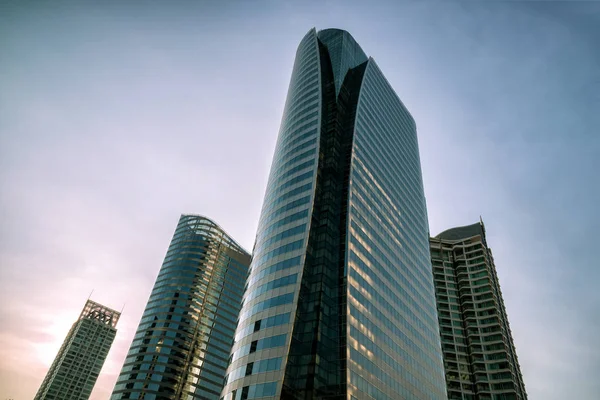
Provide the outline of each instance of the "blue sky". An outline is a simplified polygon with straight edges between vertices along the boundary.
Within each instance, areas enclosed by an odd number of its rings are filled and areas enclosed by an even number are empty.
[[[600,275],[594,243],[600,224],[600,2],[505,2],[493,1],[304,2],[274,1],[244,2],[114,2],[3,2],[0,6],[0,388],[0,397],[32,398],[67,331],[93,288],[93,298],[117,309],[126,304],[116,341],[91,399],[106,399],[111,391],[180,214],[199,213],[211,217],[247,248],[252,246],[297,44],[310,27],[347,29],[369,55],[374,58],[417,122],[431,233],[483,219],[494,254],[529,399],[596,399],[600,390],[600,352],[597,339],[600,328]]]

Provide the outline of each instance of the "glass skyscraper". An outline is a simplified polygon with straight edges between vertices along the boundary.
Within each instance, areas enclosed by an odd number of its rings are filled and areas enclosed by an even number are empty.
[[[446,391],[428,242],[428,225],[415,122],[372,58],[368,58],[349,32],[335,29],[313,30],[303,38],[298,48],[258,229],[253,256],[223,395],[226,400],[266,398],[271,399],[387,400],[398,399],[446,399]]]
[[[182,215],[180,219],[112,395],[110,399],[143,399],[147,400],[186,399],[219,400],[239,312],[251,256],[216,224],[205,217],[192,215]]]
[[[116,335],[116,325],[120,316],[120,313],[88,299],[77,321],[73,324],[37,393],[34,400],[87,400],[90,396],[105,360]]]
[[[472,225],[450,229],[430,239],[432,262],[435,282],[445,370],[449,399],[474,400],[525,400],[527,397],[501,291],[491,250],[487,244],[484,225],[480,222]]]

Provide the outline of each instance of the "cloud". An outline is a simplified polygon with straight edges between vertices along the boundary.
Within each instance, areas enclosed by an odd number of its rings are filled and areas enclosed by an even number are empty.
[[[530,399],[595,398],[600,362],[594,335],[600,327],[594,235],[600,228],[596,206],[600,200],[596,176],[599,166],[600,89],[599,14],[597,4],[546,2],[436,2],[380,2],[372,6],[359,2],[313,2],[303,6],[285,2],[209,4],[204,2],[177,7],[159,5],[141,9],[130,4],[106,5],[7,7],[0,20],[0,70],[0,173],[0,350],[0,396],[32,398],[45,373],[46,365],[38,360],[36,351],[55,352],[92,289],[97,300],[117,309],[126,303],[116,339],[92,399],[109,397],[180,213],[197,212],[213,218],[247,248],[251,249],[296,47],[306,30],[334,26],[348,29],[377,62],[417,121],[431,232],[474,222],[482,214],[493,250]]]

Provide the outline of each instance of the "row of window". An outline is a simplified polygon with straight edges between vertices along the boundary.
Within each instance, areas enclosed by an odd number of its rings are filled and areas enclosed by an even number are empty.
[[[278,326],[289,323],[291,314],[289,312],[287,313],[279,314],[258,320],[253,323],[251,323],[242,329],[239,329],[236,333],[235,342],[238,342],[248,335],[257,332],[262,329],[266,329],[272,327]]]
[[[316,136],[319,128],[314,128],[297,137],[290,142],[286,144],[288,149],[291,146],[296,145],[296,147],[291,148],[287,150],[279,157],[274,161],[274,166],[281,161],[279,160],[285,160],[289,157],[296,154],[301,151],[316,144],[317,140]],[[317,120],[314,120],[300,127],[300,128],[304,129],[316,126]],[[312,139],[303,142],[303,140],[307,139],[312,137]],[[268,196],[265,200],[271,199]]]
[[[430,330],[429,326],[425,325],[405,303],[399,297],[394,296],[392,304],[380,294],[382,290],[385,294],[385,286],[377,286],[376,290],[356,269],[351,268],[349,276],[356,281],[358,287],[362,292],[367,293],[370,299],[375,301],[381,308],[389,313],[396,320],[403,323],[406,328],[421,342],[428,343],[427,336],[429,339],[429,344],[436,343],[439,338],[437,331],[431,334],[428,334]],[[367,269],[365,275],[371,277]],[[421,332],[426,332],[424,336]]]
[[[185,359],[179,356],[164,354],[158,355],[155,353],[140,357],[137,353],[135,359],[128,357],[123,367],[120,375],[118,381],[125,381],[138,378],[143,374],[151,373],[155,372],[176,375],[181,374],[181,370],[185,365]],[[221,358],[215,354],[200,358],[195,361],[193,366],[202,372],[207,372],[215,376],[215,380],[218,381],[222,378],[225,371],[230,354],[230,349]],[[216,353],[214,348],[209,349],[206,343],[200,343],[197,349],[205,353],[207,350],[212,353]],[[221,361],[224,357],[225,362]]]
[[[233,390],[230,394],[225,397],[224,400],[238,400],[255,399],[274,396],[276,393],[277,386],[277,382],[268,382],[264,383],[246,386],[242,388],[237,390]]]
[[[269,180],[269,184],[273,181],[275,181],[282,178],[279,175],[280,173],[298,162],[304,160],[308,158],[314,159],[316,148],[312,148],[284,162],[280,165],[270,174]],[[273,202],[268,206],[273,207],[277,203],[283,201],[279,199]],[[270,209],[264,209],[263,214],[267,214]]]
[[[272,188],[275,180],[275,175],[288,166],[294,163],[291,161],[298,158],[301,151],[304,151],[308,148],[316,145],[318,128],[316,127],[317,123],[317,120],[311,120],[296,128],[290,135],[287,143],[283,144],[284,148],[280,150],[279,154],[273,161],[273,169],[269,177],[269,188]],[[308,150],[316,150],[316,148]]]
[[[428,301],[425,295],[430,293],[429,286],[426,286],[415,277],[414,273],[411,269],[404,266],[402,260],[397,260],[398,264],[403,268],[394,268],[389,272],[383,269],[381,272],[386,280],[393,281],[397,285],[408,291],[416,298],[418,303],[427,304]],[[352,218],[352,224],[358,223],[369,230],[369,234],[373,238],[367,243],[377,243],[378,247],[390,240],[391,235],[377,232],[357,208],[364,204],[358,203],[351,206]],[[424,309],[420,310],[433,318],[433,309],[427,311]],[[402,285],[392,277],[392,273],[398,278]],[[401,246],[391,244],[396,248]]]
[[[307,121],[311,120],[318,116],[320,112],[320,111],[317,106],[316,110],[312,112],[307,114],[303,114],[301,113],[287,120],[286,123],[289,126],[294,126],[294,128],[300,124],[304,124]],[[306,109],[310,111],[311,108]]]
[[[256,260],[256,265],[260,265],[264,262],[268,260],[283,254],[303,248],[304,239],[301,239],[276,248],[263,255],[258,256]]]
[[[289,293],[274,297],[268,299],[260,302],[251,307],[248,307],[244,309],[239,318],[240,324],[253,315],[257,313],[265,310],[269,308],[292,303],[294,296],[294,292]]]
[[[250,276],[247,283],[248,287],[249,287],[259,280],[270,274],[287,269],[299,266],[300,265],[301,257],[297,256],[276,263],[270,266],[257,271]]]
[[[357,388],[360,391],[366,394],[372,398],[376,400],[395,400],[388,396],[383,392],[373,385],[366,379],[359,375],[354,371],[350,371],[350,384]]]
[[[235,351],[231,356],[230,364],[238,359],[249,354],[262,350],[269,348],[273,348],[280,347],[285,345],[287,336],[285,333],[281,335],[271,336],[253,341],[249,344],[242,346]]]
[[[318,130],[317,124],[319,119],[313,115],[312,119],[303,119],[299,120],[293,125],[287,127],[278,139],[275,157],[274,155],[273,164],[274,168],[269,175],[269,183],[277,172],[279,172],[280,166],[290,158],[298,155],[300,150],[306,149],[307,145],[304,145],[304,141],[309,138],[316,139]],[[291,151],[296,148],[295,152]]]
[[[225,303],[221,303],[212,296],[207,296],[203,298],[202,296],[198,296],[195,298],[189,299],[173,297],[166,297],[162,299],[156,298],[155,300],[149,301],[146,307],[146,312],[150,312],[154,308],[159,307],[163,307],[167,305],[175,306],[188,307],[193,312],[201,314],[206,310],[214,313],[218,312],[235,320],[239,312],[239,302],[235,308]]]
[[[411,366],[411,371],[419,372],[423,376],[425,380],[432,379],[431,372],[436,370],[439,366],[435,360],[418,346],[401,330],[394,324],[388,324],[388,328],[394,337],[393,338],[388,335],[380,328],[378,323],[374,323],[366,316],[354,307],[350,307],[350,315],[372,332],[378,343],[384,344],[392,351],[399,355],[401,359],[405,359],[407,363]],[[404,349],[406,348],[411,351],[417,357],[412,357],[409,352]],[[395,340],[399,340],[402,345],[398,344]],[[406,372],[412,374],[412,372]]]
[[[402,109],[390,88],[375,80],[369,66],[362,85],[356,120],[355,149],[352,167],[351,217],[357,222],[351,242],[366,268],[359,267],[367,278],[354,274],[361,291],[349,286],[349,293],[365,310],[368,317],[350,307],[350,312],[372,335],[371,340],[357,331],[350,333],[360,337],[360,344],[367,343],[369,353],[376,352],[373,358],[386,363],[409,383],[396,387],[396,381],[385,376],[374,363],[365,358],[359,360],[374,371],[367,380],[351,371],[350,380],[359,390],[376,399],[387,399],[391,397],[372,384],[379,378],[383,384],[398,393],[390,398],[404,398],[419,397],[414,390],[431,388],[431,392],[421,396],[425,398],[440,398],[445,390],[442,366],[435,350],[439,347],[439,335],[437,323],[427,238],[423,234],[427,229],[415,133],[408,113]],[[389,348],[384,351],[374,344],[385,343]],[[413,389],[412,393],[402,393],[406,388]],[[382,329],[383,325],[390,331],[388,336]],[[396,360],[402,360],[407,366],[398,364]],[[385,103],[377,99],[385,96]],[[395,237],[399,243],[391,240]]]
[[[351,327],[351,336],[357,340],[361,347],[363,346],[376,357],[395,371],[401,378],[403,382],[391,377],[382,370],[379,365],[369,360],[352,347],[350,350],[350,358],[354,360],[362,367],[366,369],[393,390],[406,399],[405,392],[408,385],[425,393],[427,398],[434,398],[437,396],[432,395],[431,390],[421,383],[426,380],[433,386],[439,383],[433,381],[430,373],[420,366],[419,367],[420,378],[413,373],[416,362],[407,352],[399,347],[395,349],[405,364],[410,364],[412,368],[407,368],[396,361],[398,357],[393,357],[390,353],[385,351],[378,346],[370,339],[364,335],[355,327]]]
[[[208,289],[208,285],[197,285],[192,286],[177,286],[175,292],[173,285],[155,286],[152,292],[146,308],[149,308],[149,304],[164,299],[172,300],[178,298],[185,299],[199,306],[204,303],[211,304],[211,307],[221,307],[237,315],[239,313],[240,301],[238,292],[229,290],[225,291],[221,291],[215,288]]]
[[[419,321],[419,325],[425,335],[425,337],[415,329],[412,325],[407,322],[405,324],[407,328],[414,332],[413,334],[421,341],[426,342],[428,337],[430,343],[436,343],[439,339],[439,335],[437,331],[437,321],[428,326]],[[371,249],[371,252],[367,251],[363,245],[353,240],[351,242],[360,253],[362,258],[363,256],[370,264],[375,266],[379,265],[373,255],[374,249]],[[359,269],[371,270],[358,258],[355,261]],[[416,320],[416,317],[410,308],[402,304],[403,311],[415,318],[412,319]],[[389,308],[389,303],[383,301],[382,305]],[[385,268],[378,268],[377,271],[385,271]],[[397,310],[393,310],[392,313],[398,314]],[[391,270],[391,264],[387,270]],[[405,320],[403,318],[397,317],[401,320]]]
[[[286,230],[282,232],[271,237],[260,244],[257,243],[256,250],[257,252],[261,252],[265,248],[273,244],[274,243],[293,236],[304,233],[307,227],[307,224],[303,224]]]
[[[243,377],[266,372],[278,370],[281,369],[282,357],[275,357],[277,358],[263,359],[255,362],[251,362],[234,370],[228,374],[225,378],[225,384],[232,382]]]
[[[185,315],[193,315],[196,311],[189,307],[157,307],[145,311],[143,320],[137,330],[140,331],[147,328],[147,325],[142,325],[143,322],[147,322],[154,321],[154,317],[162,317],[159,319],[171,319],[176,315],[184,316]],[[201,314],[201,318],[202,318],[208,321],[210,326],[217,322],[223,325],[223,327],[233,330],[236,328],[236,321],[234,316],[227,317],[224,312],[215,313],[205,308]]]
[[[399,246],[393,246],[395,251],[390,254],[399,253],[400,259],[398,264],[403,267],[402,270],[409,279],[412,286],[417,286],[420,292],[426,296],[432,295],[434,292],[431,280],[431,267],[429,258],[416,252],[420,247],[410,235],[411,232],[405,233],[399,232],[400,224],[393,226],[388,222],[389,229],[395,229],[394,236],[403,241]],[[369,194],[369,186],[367,182],[357,174],[353,179],[353,195],[352,200],[353,206],[352,210],[353,214],[363,215],[364,221],[360,221],[370,228],[369,232],[381,232],[384,227],[378,221],[384,221],[390,216],[377,205],[380,201]],[[386,243],[385,235],[379,235],[381,240],[381,243]],[[426,269],[416,268],[408,268],[407,265],[412,265],[416,267],[425,266]],[[393,265],[389,261],[385,256],[386,265]],[[397,268],[391,268],[392,272]],[[373,229],[374,226],[379,229]]]
[[[311,77],[308,75],[314,74],[318,76],[317,72],[318,65],[316,61],[318,60],[317,53],[314,49],[309,49],[300,58],[296,58],[292,72],[292,79],[290,85],[290,91],[288,91],[288,95],[286,101],[286,105],[295,103],[289,98],[293,88],[303,81],[305,81]]]
[[[225,263],[209,263],[216,266],[212,271],[206,271],[202,266],[210,264],[205,260],[199,260],[180,259],[182,260],[172,261],[167,264],[163,264],[156,281],[155,286],[159,285],[165,281],[167,281],[171,278],[176,278],[181,275],[186,274],[190,278],[189,282],[198,282],[200,285],[203,281],[207,283],[210,281],[222,287],[226,281],[227,285],[242,286],[245,280],[245,273],[242,277],[241,273],[237,275],[233,274],[234,270],[227,269]]]
[[[247,293],[246,297],[244,299],[244,303],[248,303],[253,299],[273,289],[287,286],[296,283],[298,274],[293,274],[276,279],[262,285]]]
[[[297,56],[294,64],[293,71],[293,81],[291,86],[299,80],[294,77],[301,77],[306,74],[302,73],[308,68],[314,68],[318,59],[318,54],[313,44],[308,42],[303,42],[300,46],[297,51]]]
[[[216,276],[212,276],[204,271],[197,264],[191,267],[187,270],[172,270],[160,273],[155,284],[154,289],[159,289],[171,285],[176,281],[183,281],[181,286],[186,289],[191,287],[198,292],[205,290],[211,289],[217,293],[220,293],[225,285],[230,289],[229,292],[240,292],[243,288],[245,280],[240,280],[228,279]],[[220,268],[217,265],[216,269]]]
[[[303,210],[292,214],[272,223],[268,228],[261,232],[261,237],[266,237],[270,234],[277,229],[286,225],[292,222],[307,218],[309,211],[307,210]],[[253,259],[253,269],[259,264]]]
[[[268,218],[271,219],[276,217],[283,213],[288,211],[292,209],[309,203],[312,196],[310,195],[289,202],[280,207],[268,215]],[[310,161],[311,166],[315,161]],[[298,171],[293,171],[296,172]]]
[[[356,124],[358,144],[356,147],[367,153],[360,156],[363,160],[367,154],[373,157],[382,157],[383,161],[376,164],[369,160],[368,165],[375,175],[383,178],[388,182],[394,182],[395,185],[387,185],[387,189],[396,200],[404,202],[406,206],[410,206],[405,210],[412,212],[420,207],[418,199],[421,195],[422,185],[418,160],[412,152],[407,152],[407,146],[398,144],[396,139],[390,142],[391,136],[388,132],[381,130],[382,124],[386,124],[383,115],[374,116],[371,107],[364,107],[358,115]],[[390,171],[401,171],[403,175],[390,175]],[[406,136],[393,133],[394,137],[401,139]],[[411,214],[411,221],[416,222],[422,222],[415,219],[415,214]]]
[[[308,62],[307,64],[302,67],[298,73],[291,82],[286,101],[287,104],[293,104],[297,102],[299,97],[308,89],[312,86],[317,86],[320,79],[317,73],[317,69],[313,63]],[[296,76],[299,78],[304,78],[302,79],[297,79]]]
[[[276,206],[289,199],[293,197],[304,193],[312,188],[312,182],[304,185],[290,190],[281,195],[279,198],[270,203],[268,207],[264,209],[262,213],[266,215]],[[263,236],[258,239],[257,245],[261,244],[260,240],[265,240],[267,236]],[[261,218],[262,220],[262,215]]]
[[[282,232],[277,230],[288,224],[308,218],[309,210],[302,210],[272,223],[279,215],[294,209],[309,204],[312,196],[308,194],[298,199],[292,196],[305,194],[312,189],[312,183],[305,182],[314,176],[312,169],[304,172],[315,165],[315,160],[306,158],[315,156],[318,130],[316,126],[320,112],[318,93],[319,85],[318,65],[313,60],[317,59],[316,47],[310,45],[310,41],[305,41],[300,48],[289,93],[278,145],[278,155],[273,162],[274,169],[271,173],[269,187],[273,188],[265,197],[265,204],[269,205],[263,209],[259,226],[267,228],[259,232],[254,253],[253,267],[247,285],[248,291],[244,301],[247,305],[243,307],[239,320],[239,327],[253,315],[268,308],[291,303],[295,293],[290,293],[268,299],[252,305],[252,300],[265,293],[297,282],[297,274],[292,274],[263,284],[252,289],[254,283],[271,273],[299,265],[300,257],[281,261],[274,265],[261,269],[274,258],[302,248],[305,239],[298,240],[269,251],[270,246],[284,240],[306,232],[306,224],[289,228]],[[284,346],[287,335],[280,335],[266,339],[272,341],[267,346],[263,338],[237,349],[232,356],[232,361],[242,356],[267,347]],[[252,323],[237,332],[238,340],[255,331],[289,321],[289,313],[270,317]],[[247,375],[257,373],[257,362],[238,368],[230,373],[229,382]],[[250,385],[231,393],[231,397],[226,400],[253,398],[252,388],[255,386]],[[265,394],[263,389],[262,396],[274,395],[277,387],[273,383],[271,394]],[[269,370],[280,369],[275,365],[270,365]],[[299,133],[310,127],[313,129],[305,133]],[[304,50],[309,50],[307,55],[300,54]]]
[[[310,91],[304,93],[300,96],[294,100],[294,104],[290,108],[285,110],[284,113],[283,120],[287,122],[287,115],[297,115],[305,112],[309,109],[314,108],[319,108],[319,87],[317,86]],[[288,136],[282,136],[282,139],[285,140]],[[284,129],[284,134],[286,133]]]
[[[299,82],[295,78],[292,82],[286,101],[286,105],[289,104],[294,104],[300,101],[300,99],[304,97],[312,88],[318,88],[318,84],[320,80],[318,74],[314,74],[313,76],[306,78]],[[316,72],[314,68],[313,69],[309,69],[304,73],[307,75],[311,75],[312,73]],[[281,125],[284,129],[288,126]],[[305,67],[308,68],[313,68],[311,67]]]
[[[172,350],[176,352],[189,348],[190,344],[196,340],[193,332],[186,332],[177,328],[166,332],[164,328],[156,331],[147,331],[143,338],[136,339],[132,342],[131,349],[132,354],[136,355],[146,352],[148,348],[153,349],[153,347],[160,348],[160,353],[163,355],[169,354]],[[233,336],[233,331],[225,332],[221,329],[203,326],[204,329],[198,329],[202,333],[207,333],[205,337],[200,336],[195,345],[204,350],[208,347],[206,341],[210,340],[210,351],[218,355],[219,351],[224,358],[228,358],[231,347],[231,342],[221,339]],[[167,336],[168,332],[172,335]]]
[[[382,172],[379,163],[373,162],[373,157],[386,157],[382,155],[371,156],[369,145],[366,140],[358,140],[355,149],[356,159],[361,161],[353,164],[355,171],[352,176],[353,198],[360,196],[368,207],[368,213],[376,226],[376,220],[387,221],[386,227],[397,231],[396,236],[403,241],[398,250],[409,265],[414,266],[411,270],[415,277],[415,281],[424,285],[426,294],[433,293],[433,288],[430,282],[431,267],[426,236],[422,233],[427,231],[426,225],[421,232],[419,226],[423,223],[422,219],[415,217],[420,212],[415,210],[419,203],[409,201],[408,188],[402,192],[395,191],[391,188],[386,189],[392,193],[386,193],[387,197],[394,196],[396,202],[392,208],[383,200],[385,196],[374,196],[372,185],[363,178],[376,173],[382,177],[390,172]],[[391,175],[386,177],[387,182],[393,182]],[[388,220],[393,217],[398,220],[393,222]],[[362,164],[366,163],[368,167]],[[389,165],[387,168],[392,169]]]
[[[312,177],[314,173],[313,171],[309,171],[305,173],[290,179],[287,181],[283,183],[270,193],[269,196],[283,192],[283,190],[292,186],[296,184],[304,181]],[[267,201],[267,199],[264,200]]]
[[[396,293],[401,292],[397,289],[403,289],[403,295],[407,292],[417,292],[408,282],[404,282],[404,286],[400,285],[398,281],[385,269],[379,268],[378,270],[385,280],[381,279],[361,258],[361,256],[356,253],[354,249],[350,249],[350,263],[356,263],[358,269],[365,272],[376,287],[390,297],[395,303],[404,304],[404,301],[398,297]],[[410,296],[403,296],[411,307],[405,306],[408,309],[416,311],[418,315],[424,319],[428,325],[427,329],[430,330],[436,323],[433,310],[427,310]],[[402,274],[402,282],[406,279]]]
[[[292,91],[288,93],[286,107],[284,111],[282,120],[286,123],[289,115],[297,115],[302,112],[306,111],[305,109],[308,104],[319,100],[319,86],[316,84],[318,76],[312,76],[307,80],[314,84],[312,85],[310,83],[298,86],[309,90],[297,91]],[[280,140],[285,139],[288,132],[289,124],[282,124],[280,128]],[[315,73],[316,71],[314,67],[308,67],[304,69],[303,75],[310,75]],[[312,86],[312,90],[308,88]]]
[[[372,128],[362,122],[362,117],[358,117],[357,132],[365,131],[364,135],[359,135],[355,140],[355,157],[367,166],[355,163],[357,172],[353,174],[353,183],[355,176],[370,176],[372,180],[379,178],[385,182],[394,184],[386,184],[385,196],[378,196],[383,199],[387,198],[395,210],[388,209],[382,212],[380,208],[389,204],[385,202],[371,202],[375,209],[383,217],[395,214],[400,220],[399,227],[405,234],[403,238],[406,242],[405,251],[416,260],[421,274],[430,273],[430,263],[428,247],[424,233],[427,229],[422,200],[422,193],[419,189],[420,183],[420,176],[412,177],[404,167],[398,169],[399,165],[388,158],[394,156],[385,150],[388,146],[383,142],[378,140]],[[390,172],[397,170],[402,172],[394,175]],[[385,166],[378,160],[385,160]],[[366,188],[370,187],[368,183],[362,186]],[[385,149],[377,147],[382,145]],[[365,135],[371,135],[364,139]]]

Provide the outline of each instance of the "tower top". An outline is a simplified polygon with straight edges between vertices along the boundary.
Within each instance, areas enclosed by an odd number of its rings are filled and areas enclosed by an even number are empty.
[[[95,320],[99,322],[104,324],[109,325],[113,328],[116,328],[117,323],[120,317],[121,313],[115,310],[109,308],[101,304],[88,299],[79,317],[79,320],[84,319],[88,319]]]

